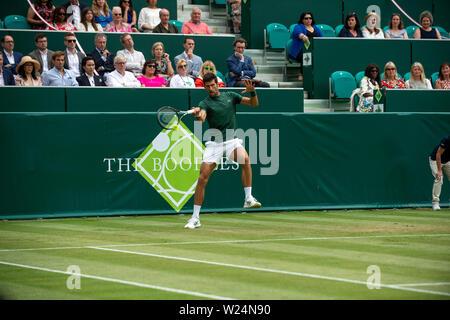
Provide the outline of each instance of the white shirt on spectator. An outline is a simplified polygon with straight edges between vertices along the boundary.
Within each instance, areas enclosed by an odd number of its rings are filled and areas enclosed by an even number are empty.
[[[125,71],[125,75],[123,76],[116,70],[115,70],[107,75],[106,84],[109,87],[141,87],[141,84],[131,72]]]
[[[81,20],[81,14],[79,5],[75,5],[72,4],[67,7],[67,13],[69,16],[71,12],[73,14],[69,17],[68,22],[75,26],[79,24]],[[79,2],[77,3],[79,4]]]
[[[187,76],[184,76],[184,77],[178,74],[176,74],[170,81],[170,87],[179,88],[191,87],[195,87],[195,85],[194,81],[191,77]]]
[[[2,69],[0,66],[0,86],[4,86],[5,85],[3,75]]]
[[[116,55],[117,56],[122,57],[126,59],[126,70],[131,71],[136,76],[142,75],[142,69],[145,62],[145,58],[142,52],[136,50],[132,53],[126,49],[122,50],[119,50]]]
[[[365,28],[362,31],[363,36],[364,38],[373,39],[384,39],[384,34],[382,30],[376,34],[375,32],[371,33]]]
[[[75,77],[81,76],[80,75],[80,62],[78,58],[77,51],[73,54],[67,50],[66,51],[68,60],[69,70],[70,70],[74,73]]]
[[[431,83],[429,79],[425,79],[425,82],[417,81],[411,81],[411,79],[410,79],[406,81],[406,88],[411,89],[433,89]]]
[[[6,50],[2,51],[4,52],[8,59],[10,64],[12,65],[16,63],[15,62],[13,51],[11,52],[11,56]]]
[[[39,54],[40,53],[43,64],[41,67],[43,69],[39,71],[42,72],[40,73],[45,72],[49,70],[48,67],[47,53],[48,55],[47,49],[44,54],[43,52],[39,50]]]
[[[145,24],[153,29],[155,27],[161,22],[160,19],[159,14],[160,8],[152,9],[145,7],[146,8],[142,8],[139,14],[138,21],[138,27],[141,31],[142,29],[142,25]]]
[[[87,22],[87,24],[88,28],[85,27],[84,24],[80,23],[77,25],[77,30],[80,31],[97,32],[103,32],[103,29],[100,24],[96,23],[97,29],[99,30],[95,30],[92,24],[93,23]]]

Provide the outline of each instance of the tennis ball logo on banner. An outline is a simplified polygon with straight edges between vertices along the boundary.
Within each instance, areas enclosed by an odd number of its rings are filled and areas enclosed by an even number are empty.
[[[173,130],[169,130],[163,129],[132,165],[142,176],[173,208],[178,213],[194,193],[201,163],[204,146],[184,124],[180,122],[177,129]]]

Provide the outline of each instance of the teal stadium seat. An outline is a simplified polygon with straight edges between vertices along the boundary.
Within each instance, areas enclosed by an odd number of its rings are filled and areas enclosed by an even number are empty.
[[[362,71],[358,72],[355,76],[355,80],[356,80],[357,87],[360,87],[360,83],[362,79],[363,78],[365,73],[364,71]]]
[[[170,23],[174,25],[178,28],[179,32],[180,33],[181,33],[182,27],[184,23],[182,21],[176,20],[169,20],[169,24]]]
[[[216,70],[216,75],[221,78],[224,83],[227,84],[227,80],[226,78],[220,71]]]
[[[408,79],[409,81],[410,76],[410,72],[406,72],[408,73],[405,73],[404,77],[405,83]]]
[[[278,23],[272,23],[268,25],[267,25],[265,30],[267,35],[266,42],[269,48],[274,49],[284,49],[286,44],[286,43],[290,37],[290,35],[289,31],[285,25]]]
[[[5,17],[4,24],[5,29],[30,29],[30,25],[28,24],[27,20],[24,16],[18,15],[10,15]]]
[[[439,76],[439,72],[436,72],[431,75],[431,80],[433,88],[435,88],[435,83]]]
[[[0,29],[3,29],[3,22],[0,18]]]
[[[335,28],[335,33],[336,37],[337,37],[344,26],[343,24],[339,24],[341,25],[337,25]]]
[[[383,29],[383,30],[384,35],[389,28],[389,26],[385,26]]]
[[[227,4],[227,0],[215,0],[215,4],[222,5],[226,5]]]
[[[337,71],[332,73],[329,79],[329,106],[331,109],[331,99],[346,99],[344,100],[350,99],[353,91],[357,88],[354,76],[350,73],[346,71]]]
[[[322,33],[323,37],[336,37],[335,31],[331,26],[324,24],[318,24],[316,25]]]
[[[436,29],[438,29],[442,37],[449,38],[449,34],[444,28],[439,26],[435,26]]]
[[[414,37],[414,33],[417,28],[418,30],[418,27],[416,26],[410,26],[406,27],[406,29],[408,36],[409,39],[413,39]]]

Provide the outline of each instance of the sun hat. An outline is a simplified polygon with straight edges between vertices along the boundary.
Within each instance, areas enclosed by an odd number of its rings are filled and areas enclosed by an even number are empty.
[[[30,62],[34,64],[35,69],[35,73],[36,72],[40,70],[40,63],[37,61],[33,59],[29,56],[24,56],[18,65],[17,64],[16,71],[18,74],[20,67],[26,63]]]

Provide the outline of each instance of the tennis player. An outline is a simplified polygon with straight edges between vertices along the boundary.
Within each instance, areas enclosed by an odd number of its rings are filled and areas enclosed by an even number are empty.
[[[244,208],[260,208],[261,204],[252,195],[252,171],[249,156],[242,144],[242,140],[234,137],[234,132],[236,129],[236,104],[242,104],[254,107],[258,106],[258,98],[255,92],[255,84],[250,80],[244,80],[246,89],[239,94],[234,92],[219,92],[218,81],[217,76],[212,73],[208,73],[203,76],[204,87],[209,96],[199,103],[199,107],[194,107],[196,120],[203,122],[207,120],[211,130],[221,134],[211,135],[211,140],[205,143],[206,147],[203,156],[200,172],[195,191],[193,213],[192,217],[185,226],[185,228],[193,229],[201,226],[199,216],[202,203],[204,199],[205,188],[210,176],[217,164],[219,164],[224,156],[238,163],[242,166],[242,182],[245,194]],[[240,94],[250,93],[250,97],[244,97]]]

